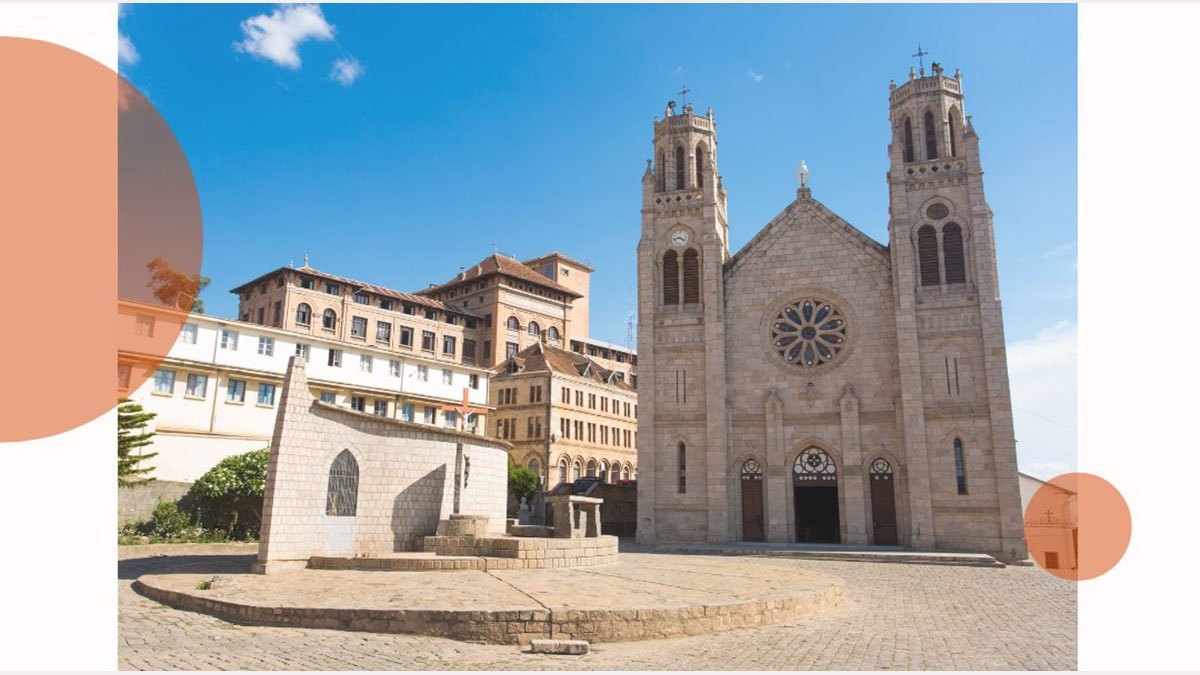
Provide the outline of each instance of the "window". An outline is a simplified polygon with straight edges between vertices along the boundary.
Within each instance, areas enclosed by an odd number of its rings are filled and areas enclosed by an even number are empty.
[[[431,331],[422,331],[422,350],[425,351],[433,352],[435,349],[436,334]]]
[[[699,303],[700,299],[700,274],[698,258],[698,252],[694,248],[690,248],[684,253],[683,260],[683,302],[686,304],[692,304]]]
[[[329,473],[327,493],[326,516],[351,517],[356,514],[357,494],[359,471],[357,462],[349,450],[343,450],[334,458]]]
[[[655,187],[656,191],[661,192],[665,191],[665,178],[666,174],[665,153],[660,149],[657,155],[657,161],[655,165]]]
[[[685,160],[685,152],[683,146],[677,146],[675,150],[675,189],[680,190],[685,189],[685,171],[686,167]]]
[[[552,341],[556,341],[560,340],[560,333],[556,326],[550,326],[547,330],[547,339]]]
[[[424,406],[423,414],[424,422],[431,425],[435,423],[436,409],[431,406]]]
[[[265,324],[265,307],[259,307],[257,310],[257,323],[261,325]]]
[[[953,443],[954,448],[955,466],[957,486],[957,491],[959,495],[968,495],[965,471],[965,466],[963,444],[961,440],[956,438]]]
[[[528,467],[531,472],[540,477],[540,462],[535,458],[529,461]]]
[[[629,480],[629,465],[624,465],[621,470],[621,480]]]
[[[322,323],[322,328],[325,330],[332,331],[336,329],[337,321],[336,312],[332,309],[327,309],[323,312]]]
[[[428,367],[424,365],[418,365],[417,372],[417,377],[419,381],[428,382]]]
[[[570,404],[570,391],[567,387],[562,387],[560,391],[561,391],[561,402],[564,404]]]
[[[476,341],[467,339],[464,339],[462,349],[462,356],[465,361],[475,361],[476,355]]]
[[[597,398],[595,394],[588,394],[588,409],[596,409],[596,398]]]
[[[273,356],[274,344],[274,338],[260,336],[258,342],[258,354],[266,356]]]
[[[456,337],[447,335],[443,337],[443,355],[454,355],[456,351]]]
[[[911,118],[905,117],[903,124],[904,142],[903,159],[906,163],[915,161],[913,140]]]
[[[479,389],[479,383],[480,383],[478,374],[469,374],[469,387],[476,390]]]
[[[392,300],[388,299],[380,299],[379,304],[380,308],[384,310],[392,310],[394,305]]]
[[[352,325],[351,336],[353,337],[365,339],[367,332],[367,319],[363,317],[354,316],[356,317],[352,317]]]
[[[922,286],[937,286],[941,283],[936,232],[932,226],[925,225],[918,229],[918,249],[920,280]]]
[[[368,294],[360,292],[356,292],[354,295],[354,303],[368,305],[370,304],[370,298]]]
[[[466,318],[464,323],[466,328],[470,330],[477,330],[477,320],[472,318]]]
[[[339,286],[333,283],[326,282],[324,286],[325,293],[336,296],[338,296],[340,291]]]
[[[336,396],[334,392],[322,391],[320,394],[320,401],[325,403],[332,404],[336,404]]]
[[[342,363],[342,350],[338,349],[329,349],[328,356],[328,366],[333,367],[341,367]]]
[[[950,157],[957,157],[957,150],[956,127],[957,129],[956,119],[958,115],[957,109],[951,109],[948,119],[949,132],[950,152]]]
[[[310,290],[315,288],[315,284],[313,280],[308,278],[301,278],[300,283],[300,287],[306,289],[310,289]]]
[[[686,492],[686,447],[684,443],[680,442],[678,446],[678,493],[682,494]]]
[[[530,386],[530,394],[529,399],[531,403],[537,402],[541,402],[542,398],[542,385]]]
[[[204,398],[206,396],[207,382],[207,376],[203,374],[189,373],[188,376],[186,390],[186,395],[192,397]]]
[[[506,322],[506,328],[510,330],[520,330],[520,325],[519,320],[514,316],[510,316]]]
[[[583,392],[579,390],[575,390],[575,404],[578,408],[583,406]]]
[[[234,331],[223,329],[221,332],[220,346],[222,349],[237,350],[238,333]]]
[[[389,374],[394,377],[401,377],[401,361],[393,359],[389,361]]]
[[[399,344],[402,346],[413,347],[413,328],[401,325],[399,333]]]
[[[236,403],[243,403],[245,399],[246,381],[235,379],[230,379],[227,384],[227,394],[226,401]]]
[[[175,372],[169,370],[157,369],[154,376],[154,392],[164,394],[172,394],[175,380]]]
[[[390,344],[391,324],[392,323],[379,321],[377,324],[376,337],[375,339],[377,343],[386,344],[384,345]]]
[[[433,309],[429,308],[425,308],[423,314],[424,318],[430,320],[437,320],[437,311]]]
[[[307,362],[310,356],[310,345],[302,343],[297,343],[296,346],[295,355],[303,358]]]
[[[458,321],[457,316],[448,313],[444,315],[444,322],[450,325],[457,325]]]
[[[408,403],[410,404],[404,404],[401,410],[401,419],[408,422],[414,422],[415,407],[414,404]]]
[[[278,326],[281,322],[282,318],[282,301],[276,301],[273,306],[273,324]]]
[[[451,385],[453,381],[453,372],[448,369],[442,369],[442,380],[443,384],[447,385]]]
[[[668,250],[663,257],[662,273],[663,275],[663,301],[664,305],[675,305],[679,303],[678,253],[674,250]]]
[[[311,322],[311,317],[312,311],[310,306],[306,303],[300,303],[297,307],[295,320],[298,325],[305,326],[309,326]]]
[[[351,409],[361,412],[365,412],[365,397],[361,396],[351,396]]]
[[[373,368],[373,360],[371,356],[363,354],[365,355],[360,355],[360,371],[362,372],[371,373]]]
[[[453,411],[444,411],[443,422],[444,420],[444,426],[452,428],[457,428],[457,413]]]
[[[401,310],[403,314],[411,315],[415,315],[415,309],[413,306],[406,304],[401,304]]]
[[[540,338],[540,328],[539,324],[535,321],[530,321],[527,326],[527,332],[532,336]]]
[[[703,178],[705,167],[706,153],[702,145],[697,145],[695,153],[695,167],[696,171],[695,175],[696,181],[696,187],[700,188],[703,187]],[[615,481],[615,474],[614,476],[614,483]]]
[[[196,344],[197,340],[198,328],[197,324],[191,323],[185,323],[182,328],[178,339],[180,342],[188,344]]]
[[[926,155],[925,160],[936,159],[938,155],[934,117],[932,111],[926,111],[924,118],[925,139],[926,147]]]
[[[374,404],[374,414],[383,417],[388,417],[388,401],[375,399]]]
[[[966,279],[962,230],[957,223],[948,223],[943,229],[943,255],[945,270],[946,284],[966,283]]]
[[[579,460],[573,461],[572,470],[572,480],[578,480],[581,476],[581,465]]]
[[[510,358],[516,355],[518,351],[518,344],[513,342],[506,342],[506,358]]]
[[[276,384],[260,383],[259,386],[257,403],[263,405],[272,406],[275,404]]]

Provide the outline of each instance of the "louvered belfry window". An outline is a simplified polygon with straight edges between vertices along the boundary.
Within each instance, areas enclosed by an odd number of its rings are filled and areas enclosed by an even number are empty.
[[[961,227],[955,223],[949,223],[943,229],[943,253],[945,269],[946,284],[966,283],[964,251]]]
[[[913,142],[911,118],[906,117],[904,120],[904,162],[914,162],[914,149]]]
[[[656,191],[661,192],[665,192],[665,181],[667,169],[665,163],[665,153],[660,149],[657,156],[657,162],[655,166],[655,177]]]
[[[683,268],[683,302],[686,304],[692,304],[699,303],[700,299],[700,276],[699,269],[698,254],[695,249],[689,249],[684,253]]]
[[[696,155],[696,185],[699,189],[703,187],[703,179],[705,159],[705,151],[701,148],[697,146]]]
[[[932,112],[928,111],[925,114],[925,125],[926,159],[936,159],[938,156],[936,135],[934,118]]]
[[[936,286],[941,284],[936,233],[932,226],[924,225],[918,231],[918,250],[920,277],[921,286]]]
[[[663,301],[664,305],[675,305],[679,304],[679,272],[678,257],[675,250],[668,250],[663,257],[662,274],[663,272]]]
[[[676,175],[675,190],[681,190],[685,188],[685,174],[686,170],[685,153],[683,146],[677,146],[675,153],[675,169]]]

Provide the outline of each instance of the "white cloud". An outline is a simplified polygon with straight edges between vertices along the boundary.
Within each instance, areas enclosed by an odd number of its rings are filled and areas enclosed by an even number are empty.
[[[352,84],[363,72],[363,68],[357,59],[351,56],[347,56],[336,60],[333,65],[331,72],[330,77],[343,85],[348,86]]]
[[[748,75],[755,83],[759,83],[763,81],[764,77],[763,75],[756,72],[752,69],[748,70]]]
[[[271,14],[260,14],[244,20],[240,25],[246,39],[234,44],[237,50],[267,59],[278,65],[298,70],[301,63],[297,50],[299,44],[308,40],[328,41],[334,38],[334,26],[327,22],[318,4],[300,4],[277,7]]]
[[[122,33],[118,33],[118,55],[119,63],[126,65],[135,65],[140,59],[140,55],[133,44],[129,37]]]
[[[1008,344],[1007,351],[1018,459],[1021,470],[1041,478],[1049,478],[1075,469],[1077,465],[1077,371],[1078,352],[1076,324],[1070,321],[1062,321],[1030,338]]]

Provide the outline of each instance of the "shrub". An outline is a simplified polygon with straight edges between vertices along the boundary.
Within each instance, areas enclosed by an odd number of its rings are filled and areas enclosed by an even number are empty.
[[[186,496],[187,506],[196,514],[200,524],[208,531],[221,531],[225,536],[235,539],[248,539],[257,538],[261,522],[264,489],[269,451],[264,448],[223,459],[194,483]]]
[[[518,499],[530,497],[537,488],[539,480],[537,475],[529,469],[525,468],[518,468],[510,466],[508,473],[508,491]]]
[[[176,501],[160,500],[153,512],[150,522],[142,526],[148,530],[146,534],[163,539],[174,539],[193,538],[196,533],[196,527],[190,515],[181,509]]]

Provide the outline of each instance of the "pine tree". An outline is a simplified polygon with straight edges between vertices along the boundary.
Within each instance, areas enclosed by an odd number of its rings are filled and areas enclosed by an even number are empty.
[[[144,412],[142,406],[127,398],[119,400],[117,441],[118,449],[118,487],[129,487],[147,483],[155,479],[146,475],[156,467],[142,467],[141,462],[156,456],[156,452],[142,453],[138,449],[151,445],[155,432],[144,431],[147,424],[157,414]]]

